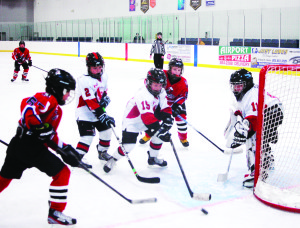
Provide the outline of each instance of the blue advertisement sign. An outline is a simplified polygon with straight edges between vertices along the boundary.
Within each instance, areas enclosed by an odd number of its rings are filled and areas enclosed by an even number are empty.
[[[178,10],[184,10],[185,0],[178,0]]]
[[[206,0],[206,6],[214,6],[215,4],[215,0]]]

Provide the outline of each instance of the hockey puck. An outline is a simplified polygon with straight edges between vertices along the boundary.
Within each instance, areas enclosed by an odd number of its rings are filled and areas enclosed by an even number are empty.
[[[208,211],[203,208],[201,210],[206,216],[208,213]]]

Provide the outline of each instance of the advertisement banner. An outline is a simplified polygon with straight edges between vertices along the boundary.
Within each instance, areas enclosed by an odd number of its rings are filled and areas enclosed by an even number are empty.
[[[156,0],[150,0],[150,5],[153,9],[156,5]]]
[[[135,11],[135,0],[129,0],[129,11]]]
[[[149,9],[149,0],[141,0],[141,4],[140,8],[143,13],[146,13]]]
[[[252,56],[251,63],[251,67],[254,68],[261,68],[266,65],[270,64],[274,65],[279,64],[299,64],[300,62],[300,50],[298,49],[282,48],[276,48],[256,47],[252,47],[252,51],[251,58]]]
[[[242,47],[224,46],[220,46],[219,49],[219,61],[220,65],[234,66],[245,67],[251,67],[251,47]]]
[[[201,5],[201,0],[190,0],[190,6],[195,10],[197,10]]]
[[[190,63],[194,62],[193,61],[193,50],[192,45],[170,45],[170,44],[165,46],[166,48],[166,53],[165,55],[166,59],[164,60],[169,61],[173,58],[181,58],[183,62]]]
[[[185,0],[178,0],[178,10],[184,10]]]

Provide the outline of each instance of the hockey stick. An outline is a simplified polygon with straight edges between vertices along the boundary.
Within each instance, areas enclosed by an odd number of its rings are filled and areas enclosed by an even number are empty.
[[[235,149],[231,148],[222,149],[213,142],[203,134],[199,131],[192,125],[183,118],[182,116],[178,115],[176,116],[178,117],[183,121],[190,126],[198,133],[213,145],[223,153],[226,154],[231,154],[231,152],[236,154],[244,152],[242,151],[244,150],[240,147],[234,148]]]
[[[196,200],[207,201],[211,200],[211,194],[209,193],[194,193],[191,189],[189,185],[183,169],[182,167],[178,156],[174,145],[172,139],[170,139],[170,142],[174,152],[176,158],[181,171],[183,177],[187,187],[190,195],[191,197],[192,198]]]
[[[228,167],[226,173],[222,174],[218,174],[218,176],[217,181],[220,182],[225,182],[227,180],[230,167],[232,159],[233,151],[231,151],[229,160]]]
[[[79,167],[83,169],[90,174],[100,181],[116,193],[120,196],[127,201],[132,204],[150,203],[156,202],[158,200],[155,198],[141,199],[137,200],[133,200],[126,197],[118,191],[108,184],[98,176],[87,168],[80,160],[79,165]],[[64,154],[65,152],[55,144],[53,142],[53,148],[55,148],[59,153]],[[0,139],[0,142],[7,146],[8,146],[8,144]],[[51,144],[52,146],[52,143]]]
[[[40,70],[48,73],[49,72],[36,66],[32,65],[32,67],[34,67]]]
[[[139,176],[130,159],[127,152],[125,150],[120,139],[117,135],[113,126],[111,124],[111,128],[120,146],[124,152],[127,159],[132,169],[132,170],[139,181],[146,183],[158,183],[160,182],[160,178],[158,177],[150,177],[148,178]]]

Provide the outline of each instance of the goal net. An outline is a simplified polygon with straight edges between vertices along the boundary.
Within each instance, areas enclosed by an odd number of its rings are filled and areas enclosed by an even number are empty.
[[[267,65],[261,69],[259,76],[258,122],[256,150],[255,178],[254,195],[261,201],[270,206],[293,212],[300,212],[300,65]],[[278,103],[268,104],[268,97],[277,98]]]

